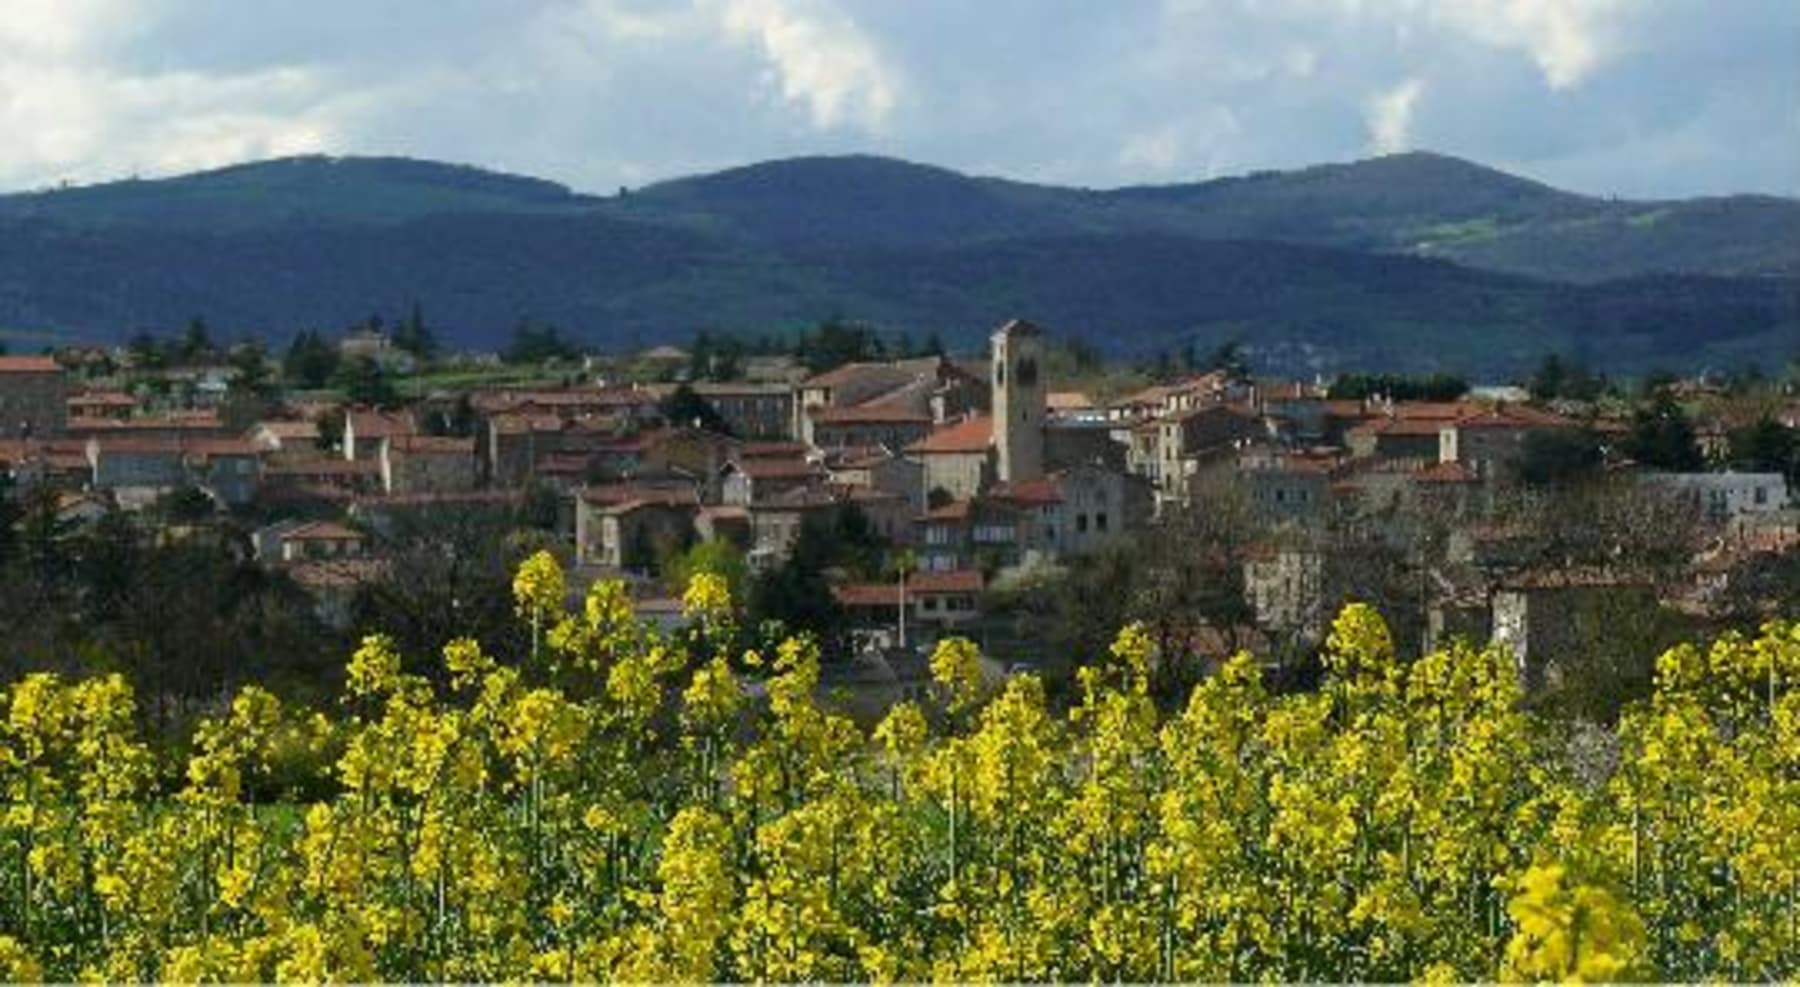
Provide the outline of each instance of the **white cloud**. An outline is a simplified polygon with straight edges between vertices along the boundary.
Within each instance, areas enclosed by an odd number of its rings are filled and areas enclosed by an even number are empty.
[[[174,171],[296,151],[411,154],[533,173],[596,191],[771,157],[872,150],[973,171],[1099,186],[1287,167],[1420,146],[1507,166],[1575,189],[1655,196],[1747,190],[1800,194],[1800,145],[1785,94],[1799,85],[1800,5],[1772,0],[1184,0],[1097,5],[1084,0],[566,0],[308,0],[304,5],[212,0],[0,0],[0,189]]]
[[[1620,0],[1433,0],[1428,9],[1449,26],[1490,45],[1523,49],[1534,60],[1548,85],[1561,91],[1581,83],[1607,60],[1619,54],[1624,42],[1618,33],[1625,21]]]
[[[729,37],[756,45],[769,63],[784,100],[805,106],[815,128],[826,129],[849,123],[868,131],[881,131],[899,99],[901,85],[897,74],[872,41],[852,20],[829,7],[790,0],[726,0],[722,13],[722,24]]]
[[[1378,93],[1368,101],[1365,112],[1371,150],[1385,155],[1411,149],[1411,129],[1414,110],[1424,89],[1424,82],[1418,78],[1409,78],[1391,88]]]

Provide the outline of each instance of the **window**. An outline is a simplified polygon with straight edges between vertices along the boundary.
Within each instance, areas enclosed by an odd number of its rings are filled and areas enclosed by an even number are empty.
[[[1084,513],[1079,513],[1076,519],[1076,529],[1078,533],[1085,533],[1088,529],[1088,516]]]
[[[939,608],[939,601],[937,597],[928,596],[923,598],[921,605],[923,610],[929,612],[936,612]]]
[[[1108,519],[1105,512],[1100,512],[1095,515],[1095,526],[1097,531],[1105,533],[1108,529]]]
[[[1757,486],[1754,491],[1754,503],[1758,505],[1763,505],[1767,503],[1767,488],[1761,486]]]

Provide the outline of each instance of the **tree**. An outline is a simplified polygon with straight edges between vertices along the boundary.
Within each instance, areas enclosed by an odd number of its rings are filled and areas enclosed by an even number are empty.
[[[659,408],[663,418],[672,424],[697,427],[723,435],[733,435],[732,429],[710,402],[698,394],[687,383],[682,383],[660,403]]]
[[[252,339],[233,348],[230,362],[235,372],[230,384],[232,393],[256,399],[266,399],[273,393],[274,389],[265,348],[259,340]]]
[[[179,347],[179,355],[182,362],[192,364],[207,361],[212,355],[215,348],[205,322],[197,316],[189,320]]]
[[[734,600],[744,600],[751,582],[749,570],[743,551],[730,540],[716,536],[699,542],[665,562],[661,567],[664,588],[672,595],[679,596],[696,574],[707,573],[724,578]]]
[[[697,332],[690,348],[689,380],[722,382],[735,380],[742,376],[745,347],[742,341],[732,336],[703,329]]]
[[[549,324],[539,325],[533,323],[528,319],[522,319],[515,329],[511,343],[502,355],[505,362],[513,364],[539,364],[554,360],[575,360],[581,356],[580,349],[571,341],[565,338],[557,327]]]
[[[343,390],[350,403],[374,407],[391,407],[399,404],[399,395],[392,382],[377,362],[368,356],[357,356],[341,365],[334,379],[335,386]]]
[[[835,570],[865,579],[881,579],[881,556],[885,546],[860,509],[846,503],[827,511],[806,515],[785,562],[766,571],[751,584],[750,608],[754,623],[773,619],[794,630],[809,631],[834,648],[843,643],[847,627],[844,614],[832,593],[828,573]]]
[[[341,357],[338,348],[316,331],[303,330],[294,336],[283,362],[283,374],[290,388],[317,389],[326,387],[338,370]]]
[[[423,318],[421,305],[415,300],[407,317],[395,328],[393,342],[396,347],[413,355],[421,361],[431,360],[436,354],[438,347],[435,335]]]
[[[17,550],[18,536],[17,526],[24,513],[17,497],[17,485],[10,470],[0,470],[0,569],[4,569],[12,560]]]
[[[1574,483],[1589,479],[1597,475],[1603,463],[1602,451],[1597,436],[1587,429],[1540,429],[1527,432],[1522,440],[1519,457],[1514,466],[1518,478],[1528,485],[1540,487]]]
[[[1466,380],[1454,375],[1439,373],[1421,376],[1410,375],[1350,373],[1342,375],[1333,382],[1327,395],[1332,399],[1359,400],[1374,397],[1385,397],[1398,401],[1455,401],[1468,394],[1469,386]]]
[[[1539,400],[1565,399],[1587,401],[1595,400],[1609,388],[1604,376],[1589,374],[1578,361],[1569,361],[1556,354],[1549,354],[1544,357],[1538,369],[1528,380],[1527,387],[1533,397]]]
[[[131,336],[127,344],[127,349],[131,357],[133,367],[138,370],[153,371],[165,368],[168,362],[166,349],[158,339],[146,330],[140,330]]]
[[[1778,472],[1788,477],[1790,483],[1800,483],[1800,431],[1786,426],[1765,414],[1754,424],[1729,432],[1727,460],[1731,468],[1751,472]]]
[[[847,363],[882,359],[885,355],[883,344],[877,335],[867,327],[832,319],[822,323],[811,332],[802,333],[796,342],[795,355],[811,373],[820,373]]]
[[[1243,378],[1248,376],[1249,372],[1248,364],[1243,355],[1241,341],[1236,339],[1231,339],[1220,344],[1211,351],[1199,368],[1208,371],[1222,371],[1234,378]]]
[[[1693,426],[1675,400],[1666,392],[1659,392],[1649,407],[1638,409],[1630,432],[1621,443],[1621,449],[1634,460],[1644,466],[1676,472],[1692,472],[1704,469],[1704,458],[1699,448]]]

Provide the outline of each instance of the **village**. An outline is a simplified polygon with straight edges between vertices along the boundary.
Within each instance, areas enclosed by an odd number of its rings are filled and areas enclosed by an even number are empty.
[[[1193,368],[1103,400],[1052,377],[1053,331],[1014,319],[993,330],[986,355],[962,360],[938,353],[848,362],[815,373],[788,356],[751,356],[730,380],[691,379],[692,354],[668,345],[633,355],[650,378],[626,381],[571,361],[556,382],[441,388],[376,406],[265,385],[251,422],[230,405],[244,370],[228,361],[149,374],[103,352],[0,357],[0,464],[16,496],[51,495],[59,521],[77,529],[115,511],[158,517],[158,538],[203,537],[218,519],[234,519],[235,551],[302,588],[324,626],[349,628],[357,593],[391,578],[406,534],[447,515],[529,513],[571,573],[572,595],[600,577],[628,580],[640,617],[677,623],[681,608],[663,570],[698,545],[728,546],[751,575],[789,566],[805,530],[841,531],[846,515],[876,549],[868,565],[827,565],[801,592],[825,593],[856,666],[842,681],[904,690],[933,642],[951,633],[977,638],[1000,669],[1026,660],[1019,607],[1001,602],[1107,552],[1189,557],[1187,584],[1151,607],[1171,648],[1209,658],[1253,643],[1260,654],[1315,647],[1343,601],[1370,598],[1385,608],[1403,646],[1417,652],[1459,635],[1509,645],[1528,679],[1581,640],[1582,625],[1648,605],[1700,622],[1741,619],[1778,604],[1760,579],[1787,579],[1800,538],[1800,516],[1782,472],[1732,468],[1733,435],[1755,422],[1697,421],[1692,441],[1708,464],[1673,470],[1633,461],[1625,451],[1644,417],[1502,384],[1429,400],[1377,391],[1344,398],[1342,381],[1261,378],[1232,366]],[[1559,520],[1576,502],[1532,499],[1546,469],[1588,471],[1614,501]],[[345,356],[381,366],[407,357],[373,329],[341,340]],[[1800,403],[1778,395],[1767,414],[1779,430],[1800,427]],[[1705,396],[1714,384],[1666,381],[1664,395]]]

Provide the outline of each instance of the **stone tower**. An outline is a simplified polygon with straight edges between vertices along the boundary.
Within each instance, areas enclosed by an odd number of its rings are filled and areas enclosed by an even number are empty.
[[[1031,323],[1021,320],[1010,320],[992,335],[993,409],[993,439],[997,455],[997,477],[1000,482],[1009,483],[1038,478],[1043,474],[1044,427],[1046,413],[1045,385],[1040,373],[1041,331]]]

